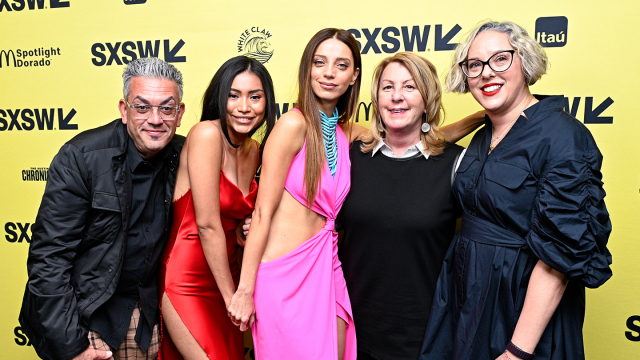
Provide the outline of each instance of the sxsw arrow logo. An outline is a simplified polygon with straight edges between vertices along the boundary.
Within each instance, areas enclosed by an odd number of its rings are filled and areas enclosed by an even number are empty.
[[[410,27],[406,26],[396,27],[376,28],[348,29],[349,32],[356,38],[362,54],[366,54],[370,51],[376,54],[383,52],[389,54],[395,53],[399,51],[415,51],[422,52],[432,50],[427,48],[427,44],[432,26],[428,25],[419,26],[417,25]],[[443,36],[443,24],[434,25],[435,29],[435,37],[433,41],[433,49],[436,51],[443,51],[454,50],[458,43],[449,43],[462,29],[457,23]]]
[[[178,56],[179,52],[186,43],[181,39],[172,46],[169,39],[164,40],[128,41],[112,43],[96,43],[92,45],[91,52],[94,57],[91,60],[95,66],[125,65],[138,58],[151,57],[159,57],[170,63],[186,62],[186,56]],[[160,52],[162,46],[163,53]]]
[[[610,97],[608,97],[594,109],[593,106],[593,97],[586,97],[585,102],[583,122],[586,124],[613,124],[613,116],[600,116],[605,110],[611,106],[614,102]],[[581,101],[581,97],[574,97],[570,108],[569,103],[569,98],[565,96],[564,101],[565,101],[564,110],[569,113],[574,117],[578,118],[578,109]]]

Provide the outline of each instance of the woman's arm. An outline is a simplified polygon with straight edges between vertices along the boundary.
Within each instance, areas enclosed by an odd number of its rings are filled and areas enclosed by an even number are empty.
[[[543,333],[563,296],[567,283],[565,276],[561,273],[553,269],[540,260],[539,260],[534,269],[530,278],[523,309],[512,337],[512,343],[522,350],[528,353],[533,354],[538,343]],[[515,360],[519,360],[519,358],[509,352],[508,358]],[[508,356],[502,355],[497,358],[506,360]]]
[[[256,204],[251,223],[251,231],[246,241],[240,281],[237,291],[233,296],[228,311],[229,315],[234,323],[240,323],[240,330],[244,331],[252,320],[254,311],[253,294],[257,270],[262,258],[268,238],[272,218],[282,198],[286,178],[293,159],[303,146],[306,133],[306,126],[300,113],[292,111],[283,115],[276,124],[265,146],[262,166],[261,179]]]
[[[481,110],[458,121],[454,123],[445,126],[440,129],[444,133],[447,140],[452,143],[455,143],[466,136],[472,132],[485,122],[485,111]]]
[[[205,258],[219,288],[226,305],[230,303],[235,287],[229,266],[227,254],[226,240],[220,217],[220,177],[223,155],[223,147],[221,131],[214,123],[208,121],[200,123],[193,127],[189,136],[187,162],[189,181],[192,194],[197,226]]]
[[[362,126],[353,122],[349,121],[344,123],[339,124],[341,127],[343,132],[349,139],[349,143],[353,143],[355,141],[360,139],[364,136],[369,133],[369,129]]]

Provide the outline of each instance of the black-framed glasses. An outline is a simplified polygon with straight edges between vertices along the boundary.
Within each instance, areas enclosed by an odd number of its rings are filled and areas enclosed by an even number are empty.
[[[503,72],[509,69],[513,61],[513,55],[517,50],[504,50],[493,55],[486,61],[482,61],[478,59],[471,59],[460,62],[459,65],[464,73],[469,78],[475,78],[481,75],[486,64],[495,72]]]
[[[158,112],[160,118],[164,121],[169,121],[176,120],[178,113],[180,110],[180,105],[161,105],[139,104],[130,104],[126,101],[127,106],[134,111],[136,115],[135,118],[139,120],[147,120],[151,117],[153,113],[153,109],[156,108]]]

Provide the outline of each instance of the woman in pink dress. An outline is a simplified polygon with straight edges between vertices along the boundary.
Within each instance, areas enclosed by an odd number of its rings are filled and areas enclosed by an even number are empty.
[[[277,123],[265,148],[260,185],[250,233],[246,244],[239,286],[231,301],[229,314],[242,330],[251,324],[257,360],[276,359],[356,359],[356,342],[350,303],[342,270],[337,254],[337,234],[334,230],[334,221],[350,188],[349,140],[345,134],[351,134],[348,120],[356,113],[360,83],[361,60],[357,42],[348,31],[336,29],[324,29],[317,33],[306,46],[300,65],[298,79],[299,85],[298,108],[283,115]]]

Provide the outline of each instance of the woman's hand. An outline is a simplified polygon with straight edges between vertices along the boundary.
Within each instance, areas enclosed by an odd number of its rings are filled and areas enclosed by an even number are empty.
[[[245,331],[252,325],[255,320],[255,308],[252,294],[239,288],[233,296],[228,309],[228,315],[233,323],[240,328],[240,331]]]

